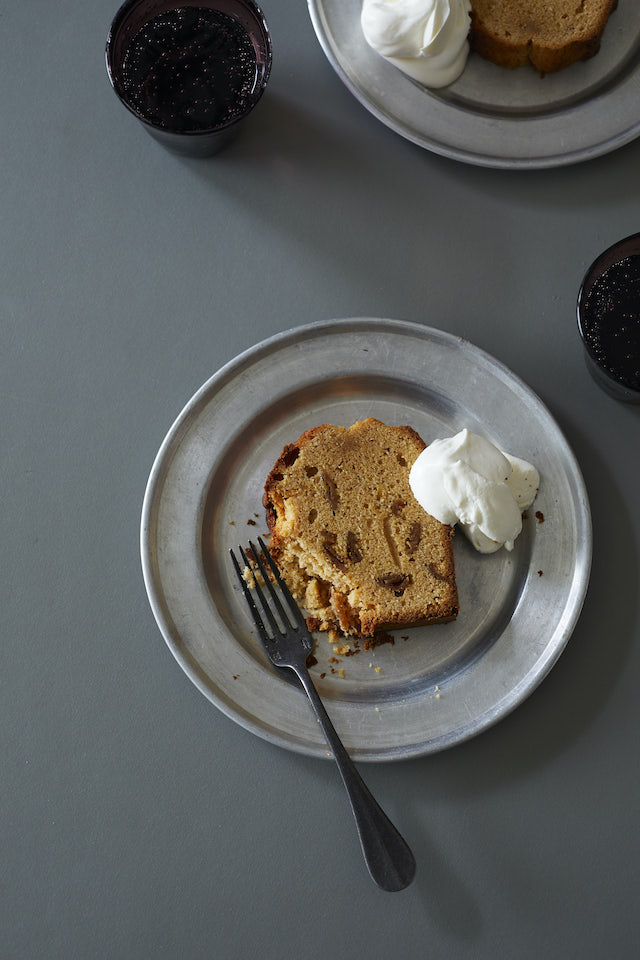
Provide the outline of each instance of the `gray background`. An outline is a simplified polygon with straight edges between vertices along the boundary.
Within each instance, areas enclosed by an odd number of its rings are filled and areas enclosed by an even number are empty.
[[[103,0],[0,3],[0,83],[2,190],[0,262],[2,539],[0,955],[4,958],[362,958],[637,957],[639,651],[638,646],[638,409],[615,403],[587,375],[575,328],[575,298],[584,270],[601,249],[638,229],[639,142],[581,166],[536,173],[500,172],[466,166],[423,152],[377,123],[341,85],[317,44],[304,3],[265,2],[274,44],[274,69],[267,93],[239,141],[213,161],[182,160],[159,147],[119,105],[106,80],[102,49],[114,6]],[[347,316],[390,316],[432,325],[467,338],[511,367],[551,408],[581,464],[593,510],[594,552],[591,586],[575,634],[553,672],[523,706],[487,733],[446,753],[401,764],[366,766],[365,778],[417,853],[420,874],[411,889],[392,897],[377,890],[367,876],[334,765],[294,755],[255,738],[218,712],[179,671],[152,618],[140,573],[138,535],[142,495],[155,454],[171,422],[195,390],[226,361],[267,335],[312,321]]]

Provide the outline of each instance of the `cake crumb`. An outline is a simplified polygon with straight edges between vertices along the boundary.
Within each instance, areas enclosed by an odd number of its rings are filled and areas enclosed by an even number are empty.
[[[379,674],[382,672],[382,668],[380,667],[375,667],[375,672]]]
[[[376,634],[372,637],[368,637],[363,640],[363,646],[365,650],[372,650],[376,647],[388,643],[395,645],[395,638],[387,632],[383,631]]]
[[[266,583],[260,571],[255,556],[249,547],[246,551],[246,557],[249,563],[243,568],[242,576],[249,589],[255,589],[258,583],[261,587]],[[273,583],[274,578],[272,574],[270,574],[270,579]],[[262,557],[265,563],[266,559],[262,553]]]

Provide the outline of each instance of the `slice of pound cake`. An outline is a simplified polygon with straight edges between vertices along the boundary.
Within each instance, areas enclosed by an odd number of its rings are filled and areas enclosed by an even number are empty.
[[[415,431],[407,426],[388,426],[371,417],[348,428],[326,424],[309,429],[294,443],[286,446],[268,476],[263,500],[271,536],[270,550],[290,588],[310,616],[312,629],[337,630],[356,636],[372,636],[376,631],[401,626],[445,622],[457,617],[458,604],[451,539],[454,531],[425,512],[416,501],[409,486],[409,469],[426,445]]]
[[[472,15],[470,41],[472,49],[485,58],[501,66],[512,68],[527,64],[544,73],[560,70],[581,59],[587,59],[597,53],[607,21],[616,4],[616,0],[472,0]]]

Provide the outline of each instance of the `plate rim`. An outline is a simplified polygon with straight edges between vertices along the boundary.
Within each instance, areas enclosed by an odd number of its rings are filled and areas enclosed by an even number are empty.
[[[332,44],[323,27],[321,11],[325,9],[323,0],[307,0],[308,11],[316,37],[328,61],[340,79],[355,99],[379,121],[400,136],[420,147],[440,156],[477,166],[495,169],[523,170],[550,169],[581,163],[610,153],[632,142],[640,136],[640,116],[633,122],[628,122],[619,133],[606,139],[565,152],[541,156],[519,157],[488,154],[474,151],[470,148],[462,149],[426,135],[419,136],[413,133],[400,121],[377,106],[368,93],[353,82],[340,63]],[[503,118],[492,118],[499,124]]]
[[[584,524],[580,591],[572,594],[570,613],[559,642],[525,674],[503,700],[493,704],[463,731],[455,730],[438,736],[430,741],[376,753],[361,753],[355,748],[350,753],[359,762],[393,762],[432,754],[470,740],[494,725],[523,703],[547,676],[561,655],[573,633],[586,599],[592,563],[592,521],[589,501],[581,469],[564,433],[544,402],[528,385],[503,362],[465,338],[437,328],[415,322],[388,318],[352,317],[317,321],[286,329],[253,344],[225,363],[204,382],[183,406],[167,432],[155,456],[144,492],[140,524],[140,551],[142,572],[148,599],[157,625],[169,649],[183,671],[200,692],[224,714],[245,729],[270,743],[307,756],[329,757],[325,747],[297,741],[256,721],[241,708],[213,690],[202,678],[202,668],[180,642],[179,633],[167,619],[159,585],[154,576],[154,560],[152,539],[153,515],[158,506],[158,495],[170,461],[166,459],[175,445],[179,445],[181,432],[187,429],[203,400],[216,392],[245,367],[280,345],[304,337],[357,330],[381,329],[391,333],[402,333],[426,339],[436,338],[453,347],[469,349],[532,398],[554,425],[564,443],[564,449],[578,493],[576,506]]]

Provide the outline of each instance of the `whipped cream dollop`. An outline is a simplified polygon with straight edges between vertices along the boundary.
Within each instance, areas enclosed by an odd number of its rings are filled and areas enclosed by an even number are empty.
[[[441,522],[450,525],[458,523],[475,548],[484,553],[492,553],[504,546],[511,551],[522,528],[522,510],[531,505],[537,493],[540,479],[537,469],[526,461],[503,452],[487,440],[464,429],[453,437],[434,441],[418,456],[411,469],[409,480],[413,494],[423,509]]]
[[[380,55],[425,86],[436,88],[450,85],[463,71],[469,53],[470,0],[362,0],[361,25],[366,41]]]

